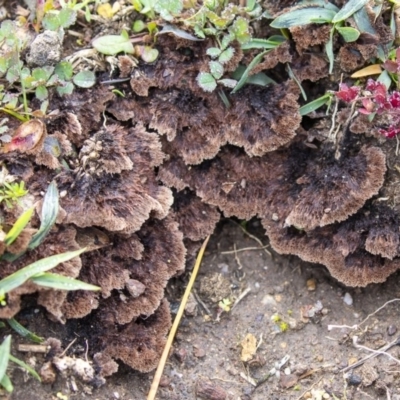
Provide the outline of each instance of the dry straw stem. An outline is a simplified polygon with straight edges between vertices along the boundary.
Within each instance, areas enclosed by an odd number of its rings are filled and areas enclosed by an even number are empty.
[[[178,311],[171,329],[155,374],[153,380],[147,399],[148,400],[154,400],[156,395],[159,384],[164,368],[166,362],[170,351],[171,346],[177,330],[186,305],[189,295],[191,291],[199,269],[207,244],[209,240],[210,236],[208,236],[203,243],[198,254],[192,274],[187,287],[184,294]]]

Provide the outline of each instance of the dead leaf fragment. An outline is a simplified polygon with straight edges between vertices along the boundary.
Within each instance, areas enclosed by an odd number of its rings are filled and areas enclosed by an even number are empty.
[[[252,359],[256,352],[257,348],[257,340],[255,336],[250,333],[248,334],[247,334],[243,341],[241,343],[242,348],[241,357],[241,361],[246,362],[250,361]]]

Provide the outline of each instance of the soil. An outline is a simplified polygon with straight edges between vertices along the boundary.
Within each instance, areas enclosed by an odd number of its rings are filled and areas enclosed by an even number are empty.
[[[388,350],[389,355],[378,355],[346,373],[341,372],[345,368],[373,352],[354,346],[356,345],[375,350],[398,339],[400,290],[396,273],[387,282],[356,289],[348,288],[335,281],[324,267],[305,263],[295,257],[279,256],[268,247],[264,249],[233,220],[224,220],[211,238],[195,284],[196,298],[189,306],[180,327],[162,379],[157,398],[174,400],[195,399],[270,400],[331,399],[363,400],[368,399],[400,399],[400,369],[399,365],[400,351],[397,345]],[[54,384],[40,384],[17,368],[12,373],[11,379],[16,389],[9,399],[49,400],[56,399],[141,400],[146,398],[154,373],[140,374],[121,364],[119,372],[108,379],[106,384],[97,389],[69,376],[58,375]],[[49,321],[40,308],[32,306],[19,315],[19,321],[29,329],[42,336],[59,338],[65,347],[75,338],[66,355],[85,359],[85,338],[74,333],[73,324],[62,325]],[[210,290],[210,276],[223,284],[212,286],[220,288],[227,282],[231,292],[227,297],[232,300],[249,288],[248,294],[230,311],[221,313],[217,303],[218,291]],[[171,281],[167,291],[172,311],[176,309],[188,278],[186,274]],[[257,340],[257,349],[250,347],[250,360],[243,363],[242,342],[249,333]],[[36,353],[21,353],[14,350],[14,354],[27,362],[35,361],[37,371],[44,362],[43,355]],[[247,231],[268,245],[258,220],[253,220],[246,225]],[[366,317],[391,300],[386,306],[365,321]],[[275,366],[285,357],[289,360],[280,368]],[[15,336],[15,345],[28,341]],[[221,290],[219,295],[226,296],[226,290]],[[274,366],[277,372],[270,373]]]

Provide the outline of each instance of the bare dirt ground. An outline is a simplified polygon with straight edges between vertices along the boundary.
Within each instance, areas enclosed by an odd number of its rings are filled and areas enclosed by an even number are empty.
[[[387,302],[400,297],[398,274],[392,275],[385,284],[373,285],[360,289],[347,288],[333,280],[324,267],[304,263],[294,257],[285,257],[275,254],[270,248],[254,250],[259,244],[245,233],[237,223],[226,219],[211,239],[195,285],[196,297],[188,307],[186,315],[182,322],[159,389],[158,399],[180,400],[189,399],[275,400],[326,399],[354,400],[375,399],[400,400],[400,348],[395,345],[385,354],[378,355],[346,373],[343,369],[398,339],[400,299],[393,301],[365,321],[365,318]],[[12,375],[15,390],[9,399],[50,400],[56,399],[145,400],[153,374],[139,374],[121,365],[119,372],[98,389],[71,377],[58,375],[55,383],[51,385],[40,384],[16,368]],[[65,346],[77,338],[66,354],[85,359],[85,338],[76,336],[71,322],[65,327],[49,322],[34,305],[21,316],[19,321],[38,334],[60,338]],[[187,274],[172,281],[168,289],[172,310],[176,309],[182,289],[188,278]],[[232,301],[245,292],[249,292],[229,312],[222,312],[217,303],[221,297]],[[17,353],[13,353],[27,362],[35,362],[38,370],[43,363],[43,357],[36,353]],[[267,244],[257,220],[247,223],[247,230]],[[337,325],[330,330],[328,325]]]

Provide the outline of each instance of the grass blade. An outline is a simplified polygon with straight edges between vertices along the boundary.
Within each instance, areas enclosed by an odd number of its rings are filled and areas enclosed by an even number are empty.
[[[246,82],[249,76],[250,71],[258,64],[259,64],[261,60],[266,53],[270,50],[265,50],[259,54],[255,57],[244,71],[242,75],[235,88],[231,91],[232,94],[239,90]]]
[[[45,339],[38,336],[32,332],[27,329],[17,321],[13,318],[12,318],[7,320],[7,321],[11,328],[15,331],[21,336],[27,338],[36,343],[42,343]]]
[[[11,335],[8,335],[4,340],[0,346],[0,381],[2,381],[6,373],[10,355],[11,341]]]
[[[271,22],[270,26],[277,29],[288,28],[296,26],[300,26],[307,25],[313,23],[320,23],[331,22],[335,16],[336,12],[332,10],[321,7],[307,7],[293,10],[279,16],[275,20]]]
[[[21,360],[15,357],[10,354],[9,359],[10,360],[26,370],[27,371],[34,377],[39,381],[41,382],[41,379],[37,372],[31,367]]]
[[[39,231],[33,236],[31,241],[29,244],[29,249],[33,249],[40,245],[54,224],[56,220],[59,208],[59,196],[57,187],[54,181],[49,185],[45,195],[42,208],[42,212],[41,225]]]
[[[0,382],[0,384],[6,391],[10,393],[12,392],[14,388],[10,379],[8,376],[8,375],[5,374]]]
[[[80,250],[63,253],[51,256],[37,261],[31,264],[8,276],[0,281],[0,293],[7,293],[12,290],[20,286],[29,279],[36,275],[40,273],[45,272],[55,267],[61,263],[69,260],[80,255],[86,249],[80,249]]]
[[[333,34],[335,29],[333,26],[330,32],[330,37],[328,41],[325,46],[325,50],[329,60],[329,74],[331,74],[333,70],[334,63],[333,44]]]
[[[369,0],[349,0],[343,7],[334,17],[332,21],[332,23],[337,23],[345,20],[350,17],[356,12],[369,2]]]
[[[101,288],[73,278],[57,274],[49,273],[42,273],[31,278],[32,281],[38,285],[60,290],[88,290],[97,291],[101,290]]]
[[[22,231],[26,226],[30,220],[34,210],[34,208],[32,208],[27,210],[19,217],[5,237],[5,244],[8,246],[12,244],[17,238]]]
[[[316,110],[324,105],[328,103],[332,95],[328,93],[306,104],[300,108],[300,115],[303,116],[308,114]]]

